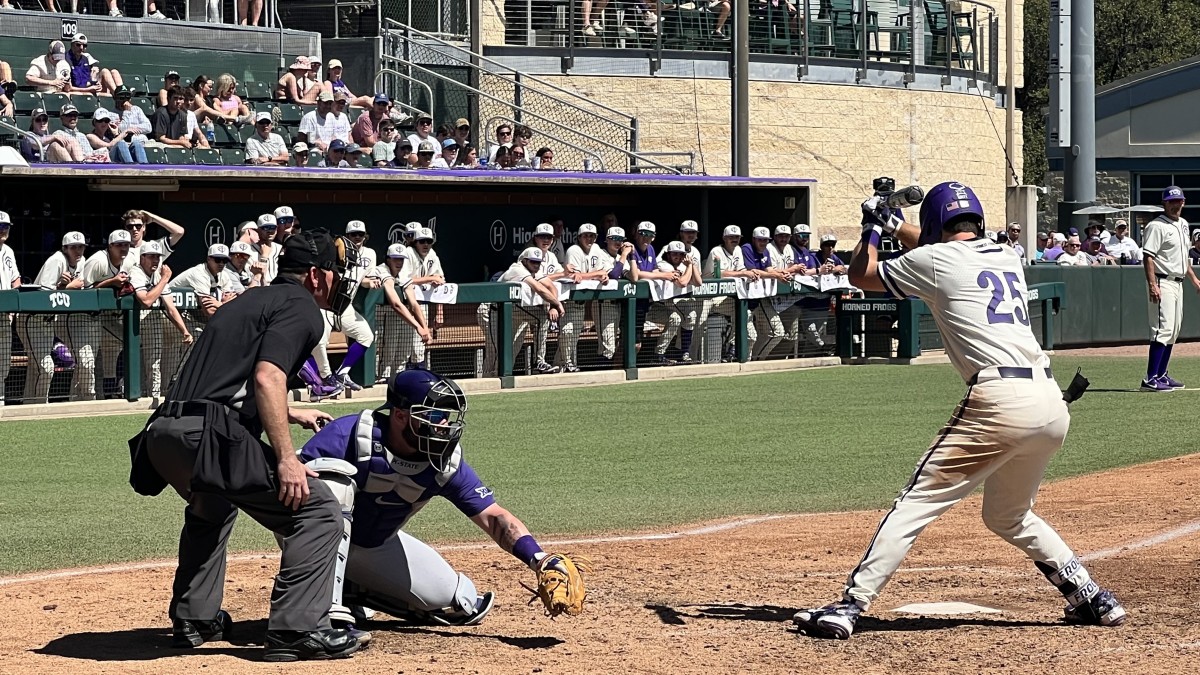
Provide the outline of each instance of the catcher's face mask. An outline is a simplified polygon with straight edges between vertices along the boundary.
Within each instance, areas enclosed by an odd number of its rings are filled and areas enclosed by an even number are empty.
[[[330,294],[329,301],[332,312],[336,315],[340,315],[349,308],[353,299],[352,294],[355,287],[355,270],[359,265],[359,246],[346,237],[342,236],[334,239],[334,245],[337,252],[337,259],[334,270],[335,278]]]
[[[443,380],[432,385],[424,402],[414,404],[409,408],[408,441],[428,459],[436,471],[445,471],[464,431],[467,405],[465,395],[454,383]]]

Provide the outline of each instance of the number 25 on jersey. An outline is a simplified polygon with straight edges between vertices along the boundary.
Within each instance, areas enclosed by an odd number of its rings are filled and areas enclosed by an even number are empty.
[[[1019,277],[1016,273],[1008,272],[1003,273],[1003,280],[994,272],[985,270],[978,275],[977,284],[982,289],[991,289],[992,297],[987,309],[987,317],[989,324],[1011,324],[1016,322],[1026,326],[1030,325],[1026,301],[1018,288]],[[1012,312],[998,311],[1004,302],[1013,302]]]

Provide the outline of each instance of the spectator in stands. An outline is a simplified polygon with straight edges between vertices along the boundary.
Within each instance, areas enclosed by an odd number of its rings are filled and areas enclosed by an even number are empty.
[[[210,119],[216,124],[235,124],[238,120],[239,110],[222,111],[208,104],[212,94],[215,82],[206,76],[200,75],[193,82],[190,88],[193,94],[187,108],[194,113],[199,122],[203,123],[206,119]],[[165,101],[165,97],[160,93],[160,99]]]
[[[348,100],[345,94],[335,92],[333,106],[327,119],[326,137],[330,140],[339,139],[348,144],[351,140],[352,123],[347,112],[348,108]]]
[[[140,134],[131,129],[116,130],[116,123],[120,118],[115,114],[101,108],[93,113],[93,133],[86,136],[90,146],[95,150],[106,150],[110,161],[116,163],[131,163],[148,164],[143,141],[139,139]]]
[[[323,154],[332,138],[329,134],[332,130],[328,123],[330,114],[333,108],[333,94],[324,90],[318,96],[315,109],[307,112],[301,119],[298,129],[297,139],[310,145],[314,151]]]
[[[707,4],[707,11],[712,12],[717,14],[717,18],[713,33],[714,39],[723,41],[730,39],[723,29],[731,13],[731,4],[730,0],[710,0]],[[787,5],[793,21],[793,31],[798,33],[796,21],[797,9],[795,5],[788,1]]]
[[[151,119],[152,132],[154,140],[169,146],[192,149],[193,144],[188,134],[188,111],[183,108],[187,99],[183,90],[176,86],[170,90],[168,98],[168,105],[157,109]]]
[[[273,122],[271,113],[265,111],[257,113],[255,123],[255,133],[245,140],[245,163],[255,165],[287,166],[289,157],[287,147],[281,136],[272,132]]]
[[[1052,236],[1052,246],[1044,251],[1043,257],[1043,261],[1048,262],[1056,262],[1058,257],[1064,252],[1067,238],[1063,233],[1055,232]]]
[[[352,128],[351,139],[365,149],[369,151],[378,140],[378,133],[379,125],[384,119],[388,119],[388,111],[391,104],[390,98],[384,93],[375,94],[371,108],[357,119]]]
[[[1189,260],[1191,265],[1200,265],[1200,230],[1195,230],[1191,236],[1193,244],[1188,251]]]
[[[398,139],[394,154],[394,159],[391,165],[398,168],[413,168],[409,161],[413,155],[413,149],[410,142],[406,136],[402,136],[397,132]]]
[[[431,139],[421,142],[417,148],[416,156],[417,160],[413,165],[413,168],[420,169],[432,168],[432,163],[436,153],[435,142]]]
[[[299,141],[292,146],[291,166],[303,167],[307,166],[311,155],[308,145],[304,141]]]
[[[178,72],[172,69],[167,71],[163,79],[163,85],[158,92],[156,98],[158,107],[165,107],[167,103],[168,89],[173,86],[179,86],[180,82],[180,76]]]
[[[552,149],[548,147],[542,147],[536,151],[535,155],[536,161],[536,169],[546,171],[555,169],[554,163],[554,153]]]
[[[495,169],[505,169],[512,168],[514,159],[511,150],[510,146],[500,146],[494,150],[493,161],[489,162],[489,167]]]
[[[235,123],[241,124],[250,121],[252,117],[249,108],[236,93],[237,81],[230,73],[222,73],[217,79],[213,101],[213,106],[226,120],[230,114],[236,115]]]
[[[509,150],[510,162],[510,166],[507,168],[520,169],[530,168],[530,164],[527,160],[526,155],[526,147],[515,146]]]
[[[13,79],[12,70],[10,65],[7,61],[0,60],[0,93],[10,97],[14,95],[17,89],[17,84]]]
[[[488,148],[488,165],[493,167],[496,163],[497,150],[501,147],[511,147],[513,135],[513,128],[511,124],[506,123],[501,123],[495,130],[496,142],[490,142]]]
[[[456,165],[459,149],[456,141],[452,138],[446,138],[442,143],[442,150],[441,155],[435,158],[432,163],[432,168],[445,169],[449,169]]]
[[[13,101],[9,98],[7,94],[0,90],[0,117],[12,118],[14,114],[14,106]]]
[[[337,59],[331,59],[328,64],[328,78],[323,85],[323,90],[333,95],[344,94],[350,105],[363,108],[371,108],[373,101],[373,96],[355,96],[342,80],[343,68],[341,61]]]
[[[448,124],[438,125],[435,134],[435,139],[440,147],[444,141],[454,136],[454,129]]]
[[[42,157],[41,148],[27,137],[22,136],[20,146],[20,153],[27,162],[33,163],[37,162],[64,163],[72,162],[76,156],[80,156],[80,149],[76,146],[72,152],[72,145],[76,145],[73,139],[53,135],[48,129],[49,116],[43,108],[37,108],[32,113],[28,130],[33,135],[39,139],[45,151],[45,157]]]
[[[182,90],[185,98],[185,102],[182,106],[187,117],[187,136],[192,143],[193,147],[202,148],[209,148],[210,146],[206,135],[204,131],[200,126],[196,113],[192,109],[192,104],[196,97],[196,92],[189,87]]]
[[[73,104],[67,103],[60,110],[60,121],[63,128],[55,132],[56,136],[61,135],[71,138],[81,150],[81,156],[74,160],[92,163],[109,162],[109,148],[96,149],[85,134],[78,129],[78,124],[80,115],[78,109]]]
[[[307,56],[298,56],[288,68],[288,72],[279,78],[275,92],[275,99],[284,102],[298,104],[314,104],[322,88],[319,83],[311,78],[311,65]]]
[[[1085,231],[1085,241],[1089,244],[1085,247],[1090,253],[1090,239],[1095,236],[1101,243],[1101,251],[1107,255],[1106,245],[1110,235],[1105,230],[1103,222],[1097,221],[1090,221]]]
[[[527,147],[530,143],[532,136],[532,132],[531,128],[525,125],[518,124],[514,128],[512,143],[513,149],[520,148],[525,149],[525,155],[528,156],[529,151]]]
[[[604,10],[610,0],[582,0],[581,8],[583,16],[582,21],[582,35],[589,37],[596,37],[598,33],[603,31],[602,19],[604,15]],[[596,15],[596,19],[592,20],[592,13],[594,9]]]
[[[132,93],[124,84],[114,92],[114,101],[120,117],[117,131],[133,131],[130,143],[139,143],[144,145],[148,139],[148,135],[152,133],[152,126],[142,109],[132,103]]]
[[[414,151],[419,151],[422,143],[427,140],[433,142],[431,135],[433,121],[431,116],[425,113],[418,113],[416,123],[416,131],[408,136],[408,139],[412,145]],[[412,157],[409,161],[416,165],[418,157]]]
[[[1087,247],[1085,251],[1091,259],[1091,264],[1096,265],[1115,265],[1119,262],[1105,251],[1101,237],[1097,236],[1090,236],[1087,241]]]
[[[1046,249],[1050,240],[1050,234],[1044,231],[1037,232],[1036,247],[1031,263],[1042,261]]]
[[[472,146],[468,146],[465,151],[460,149],[458,156],[458,164],[453,168],[460,169],[479,169],[480,165],[477,154],[477,149]]]
[[[26,84],[34,86],[37,92],[42,93],[69,92],[71,83],[71,67],[66,60],[66,48],[63,42],[59,40],[49,42],[47,53],[32,60],[25,76]]]
[[[350,167],[362,167],[363,150],[357,143],[349,143],[346,148],[346,161]]]
[[[469,120],[465,118],[458,118],[455,123],[453,137],[459,147],[459,164],[464,164],[463,160],[467,149],[473,147],[473,145],[470,139],[471,127]]]
[[[237,0],[237,17],[239,25],[247,26],[258,26],[262,11],[263,5],[263,0]]]
[[[395,128],[395,123],[390,119],[384,119],[379,126],[379,137],[371,152],[372,156],[372,165],[377,167],[391,166],[396,157],[396,146],[398,142],[398,134]]]
[[[1129,225],[1125,219],[1118,219],[1115,223],[1114,233],[1108,245],[1108,252],[1122,264],[1142,264],[1142,259],[1141,249],[1129,234]]]
[[[1092,258],[1086,253],[1081,250],[1081,242],[1077,235],[1069,238],[1063,245],[1063,252],[1055,258],[1056,265],[1065,266],[1087,266],[1093,263]]]
[[[71,70],[70,93],[83,93],[105,95],[111,95],[123,82],[120,72],[115,69],[99,68],[98,62],[88,51],[88,39],[84,33],[76,33],[72,38],[71,48],[66,57],[66,61]],[[114,6],[116,0],[109,0]]]
[[[1010,246],[1015,250],[1021,259],[1023,264],[1028,264],[1026,253],[1023,247],[1019,242],[1022,227],[1020,223],[1016,222],[1010,222],[1006,230],[1008,237]]]
[[[350,166],[346,158],[346,152],[347,144],[343,141],[339,139],[334,139],[330,144],[325,156],[318,165],[320,167],[347,168]]]
[[[167,18],[158,8],[155,0],[151,0],[147,3],[146,18],[166,20]]]

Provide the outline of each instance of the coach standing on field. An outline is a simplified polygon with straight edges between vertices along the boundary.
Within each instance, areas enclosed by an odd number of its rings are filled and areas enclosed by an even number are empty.
[[[1181,215],[1185,201],[1182,189],[1173,185],[1164,190],[1162,198],[1165,213],[1157,217],[1146,226],[1143,240],[1144,266],[1147,278],[1149,298],[1150,343],[1146,378],[1141,383],[1142,390],[1160,392],[1183,388],[1183,384],[1167,375],[1167,369],[1173,347],[1181,328],[1183,311],[1183,282],[1186,278],[1200,292],[1200,282],[1188,260],[1189,224]]]
[[[288,379],[295,376],[322,336],[321,308],[329,308],[345,285],[340,275],[345,263],[329,234],[322,230],[291,237],[283,245],[278,275],[270,286],[252,289],[213,315],[175,383],[141,435],[132,441],[133,465],[131,484],[140,494],[156,494],[169,483],[187,502],[170,609],[175,647],[195,647],[209,640],[227,639],[232,620],[221,607],[227,544],[239,509],[279,536],[283,555],[272,595],[264,658],[268,661],[347,657],[359,648],[359,640],[347,631],[332,629],[326,616],[342,529],[340,506],[329,489],[297,460],[288,422],[314,429],[330,416],[318,411],[288,409]],[[265,430],[269,444],[259,439]]]

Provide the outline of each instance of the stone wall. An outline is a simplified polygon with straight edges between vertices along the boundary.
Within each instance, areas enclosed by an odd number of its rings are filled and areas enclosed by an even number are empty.
[[[1129,172],[1116,171],[1112,172],[1098,171],[1096,175],[1097,188],[1096,201],[1105,205],[1120,207],[1129,205],[1131,193],[1131,176]],[[1062,172],[1046,172],[1042,184],[1048,188],[1048,193],[1039,196],[1038,229],[1046,231],[1057,231],[1057,204],[1063,198],[1064,180]]]

